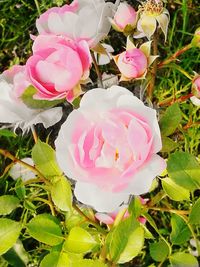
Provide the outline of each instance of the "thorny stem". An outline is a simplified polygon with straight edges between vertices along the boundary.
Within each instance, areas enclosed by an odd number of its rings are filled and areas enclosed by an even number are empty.
[[[147,94],[150,100],[152,99],[153,92],[155,84],[156,79],[157,67],[158,66],[157,63],[157,58],[156,58],[153,63],[153,66],[151,74],[151,79],[149,84],[147,88]],[[153,55],[156,56],[158,55],[158,33],[159,32],[155,31],[153,41]]]
[[[75,210],[82,216],[86,219],[85,220],[89,222],[93,225],[103,234],[107,233],[100,227],[100,226],[97,222],[86,215],[77,205],[73,203],[73,205],[72,205]]]
[[[48,183],[47,179],[42,175],[40,171],[35,168],[34,166],[30,165],[27,163],[19,159],[12,155],[9,151],[2,149],[0,149],[0,154],[1,154],[5,157],[11,159],[14,163],[18,163],[25,167],[29,169],[37,175],[38,175],[43,182]]]
[[[186,215],[190,213],[190,211],[186,210],[176,210],[167,208],[157,207],[151,207],[147,206],[148,209],[157,211],[166,212],[177,214],[182,215]]]
[[[193,96],[193,95],[191,92],[190,94],[182,96],[176,99],[171,98],[167,99],[165,99],[165,100],[158,103],[159,106],[167,106],[165,105],[169,106],[175,103],[179,103],[183,102]]]
[[[164,67],[163,66],[168,64],[173,61],[182,54],[188,50],[192,47],[191,43],[187,45],[177,51],[171,56],[167,59],[162,62],[161,62],[158,64],[158,68]]]
[[[98,77],[98,78],[101,88],[104,88],[103,84],[102,77],[100,70],[95,57],[94,52],[91,52],[92,58],[96,73]]]

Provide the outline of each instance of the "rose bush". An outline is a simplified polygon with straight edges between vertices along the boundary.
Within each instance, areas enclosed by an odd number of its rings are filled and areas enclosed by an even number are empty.
[[[129,91],[122,87],[114,86],[106,90],[100,89],[95,89],[88,92],[82,98],[79,109],[73,111],[62,126],[56,141],[56,152],[58,163],[67,176],[77,181],[74,192],[77,199],[84,204],[90,205],[99,212],[109,212],[113,211],[120,205],[127,200],[130,194],[139,195],[148,192],[151,186],[152,180],[165,169],[165,161],[155,153],[160,151],[162,144],[155,110],[147,107]]]
[[[36,22],[36,26],[40,34],[53,34],[65,36],[70,38],[76,41],[85,40],[88,42],[90,47],[93,47],[101,40],[107,35],[110,29],[111,25],[108,18],[113,16],[114,6],[111,2],[107,2],[106,4],[104,0],[94,0],[90,1],[86,0],[74,0],[71,5],[65,5],[62,7],[51,8],[46,12],[42,14]]]
[[[27,74],[32,84],[37,90],[36,98],[41,99],[55,100],[56,99],[67,98],[68,101],[71,101],[81,93],[80,84],[86,81],[89,75],[89,70],[91,66],[91,58],[88,45],[86,41],[75,42],[69,39],[68,39],[53,35],[39,35],[35,40],[33,46],[33,55],[27,60],[26,67]]]

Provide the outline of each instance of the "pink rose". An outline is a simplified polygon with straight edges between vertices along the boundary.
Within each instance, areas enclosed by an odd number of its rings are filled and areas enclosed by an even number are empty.
[[[14,65],[14,66],[7,70],[3,72],[2,77],[10,84],[12,84],[12,89],[10,97],[17,101],[20,101],[20,97],[23,93],[25,89],[29,86],[30,86],[30,82],[26,74],[25,70],[25,66],[18,65]]]
[[[193,104],[197,106],[200,106],[200,75],[196,74],[192,82],[192,92],[194,96],[193,96],[190,98]]]
[[[68,101],[72,101],[77,96],[81,93],[80,83],[84,81],[88,78],[91,64],[91,57],[88,45],[85,40],[75,43],[74,41],[57,36],[51,35],[39,35],[35,40],[33,46],[33,55],[28,60],[26,64],[26,70],[30,80],[33,85],[39,92],[34,96],[39,99],[44,99],[51,100],[64,98],[66,97]]]
[[[76,0],[70,5],[64,5],[63,7],[51,8],[46,12],[42,14],[36,22],[36,26],[40,34],[50,34],[61,35],[67,37],[76,41],[85,40],[88,42],[90,47],[93,47],[107,35],[110,29],[111,25],[108,18],[112,16],[114,8],[114,4],[110,2],[105,3],[105,0],[95,0],[91,1],[85,0]]]
[[[117,86],[113,86],[106,90],[98,88],[87,92],[83,97],[80,103],[80,108],[72,112],[62,126],[56,141],[56,152],[58,163],[67,176],[77,181],[75,187],[75,195],[78,200],[86,205],[90,205],[96,210],[100,212],[111,212],[118,208],[122,203],[128,199],[130,194],[138,195],[147,193],[151,186],[152,180],[164,170],[166,165],[164,160],[156,154],[162,148],[160,132],[156,116],[156,111],[146,106],[128,90],[122,87]]]
[[[120,3],[112,21],[112,24],[114,28],[119,31],[124,31],[126,27],[126,26],[131,25],[129,26],[134,26],[136,23],[137,14],[133,7],[128,4],[125,1],[124,3]]]
[[[140,49],[136,48],[132,48],[132,49],[125,51],[120,54],[116,57],[115,56],[116,63],[121,73],[127,80],[130,79],[138,78],[142,76],[144,76],[143,75],[147,69],[148,65],[147,57],[146,56]]]

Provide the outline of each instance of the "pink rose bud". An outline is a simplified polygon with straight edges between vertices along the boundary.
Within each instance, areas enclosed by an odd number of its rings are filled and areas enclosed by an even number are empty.
[[[148,65],[148,61],[146,56],[140,49],[136,48],[133,48],[124,52],[123,52],[117,56],[115,58],[116,63],[121,73],[124,77],[127,80],[141,77],[145,72],[147,69]]]
[[[119,31],[124,31],[126,27],[126,26],[131,25],[129,26],[133,26],[136,24],[136,20],[137,14],[133,7],[128,4],[125,1],[124,3],[120,3],[116,12],[113,21],[112,19],[112,24],[115,29]]]
[[[192,86],[192,91],[195,96],[199,98],[200,98],[200,75],[198,75],[198,77],[197,75],[193,81]]]
[[[109,213],[114,211],[129,199],[129,195],[141,195],[149,191],[153,180],[157,175],[161,174],[166,167],[165,160],[156,154],[161,150],[162,145],[160,132],[156,115],[156,111],[146,106],[127,89],[119,86],[113,86],[107,89],[97,88],[89,91],[84,94],[81,100],[79,108],[71,112],[67,119],[62,125],[61,129],[55,143],[57,160],[61,168],[68,177],[76,181],[74,193],[77,199],[84,204],[92,206],[96,211]]]
[[[80,85],[81,81],[86,80],[89,75],[89,71],[91,64],[91,57],[88,45],[86,41],[74,42],[74,41],[53,35],[39,35],[35,40],[33,46],[33,55],[28,60],[26,64],[26,70],[30,79],[32,84],[38,91],[35,97],[39,99],[45,99],[50,100],[61,99],[66,97],[68,101],[71,101],[81,93]]]
[[[193,96],[190,99],[194,105],[199,106],[200,106],[200,75],[197,74],[194,78],[192,82],[192,92]]]

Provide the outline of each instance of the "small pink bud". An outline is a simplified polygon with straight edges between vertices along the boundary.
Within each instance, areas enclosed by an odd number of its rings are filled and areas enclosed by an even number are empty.
[[[126,3],[121,3],[118,7],[118,8],[115,14],[114,18],[112,22],[114,27],[115,28],[120,31],[124,31],[127,25],[133,26],[136,22],[136,16],[137,18],[136,12],[133,7]]]
[[[133,48],[133,49],[128,50],[120,54],[116,57],[116,63],[120,71],[125,78],[130,79],[138,78],[142,76],[145,72],[147,70],[148,64],[147,58],[143,52],[141,50],[137,48]]]
[[[199,75],[195,77],[192,84],[192,92],[194,95],[195,96],[198,98],[200,98],[200,75]]]

